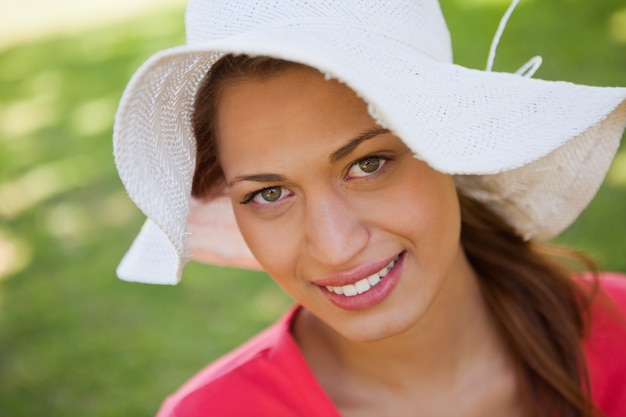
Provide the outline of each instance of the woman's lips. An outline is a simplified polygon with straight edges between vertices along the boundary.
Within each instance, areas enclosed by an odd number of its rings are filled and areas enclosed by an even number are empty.
[[[397,255],[392,261],[377,272],[367,277],[360,280],[353,284],[349,284],[341,286],[325,286],[327,290],[339,295],[350,297],[367,292],[373,287],[380,283],[382,280],[394,266],[400,255]]]
[[[333,304],[340,308],[351,311],[361,310],[369,308],[383,301],[391,292],[399,280],[401,273],[403,262],[406,256],[406,252],[402,252],[378,270],[378,271],[360,279],[352,278],[353,283],[347,283],[343,285],[318,285],[323,292]]]

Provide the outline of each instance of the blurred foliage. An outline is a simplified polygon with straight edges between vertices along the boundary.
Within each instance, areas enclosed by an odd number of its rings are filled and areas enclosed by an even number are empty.
[[[0,416],[147,416],[155,413],[161,400],[203,365],[253,335],[283,312],[291,302],[264,274],[192,264],[187,267],[184,282],[173,288],[119,282],[114,275],[115,267],[141,226],[142,216],[128,200],[116,174],[111,153],[111,127],[117,102],[130,76],[145,59],[158,50],[179,44],[184,40],[182,10],[172,10],[70,38],[53,39],[0,51]],[[526,0],[518,8],[504,34],[494,69],[512,72],[535,54],[544,56],[544,65],[535,77],[601,85],[626,85],[626,9],[621,0],[598,0],[592,5],[584,0]],[[603,268],[626,271],[626,152],[622,150],[599,194],[585,214],[559,240],[600,255]],[[470,67],[484,68],[491,38],[508,3],[498,0],[443,0],[443,5],[451,28],[457,62]]]
[[[0,346],[0,416],[132,416],[154,415],[162,398],[206,362],[251,336],[282,312],[290,302],[264,275],[195,265],[188,267],[185,283],[175,288],[124,283],[115,278],[115,268],[144,221],[123,190],[112,161],[111,136],[113,116],[122,90],[135,69],[155,51],[184,42],[182,9],[67,39],[54,39],[6,50],[0,54],[0,251]]]

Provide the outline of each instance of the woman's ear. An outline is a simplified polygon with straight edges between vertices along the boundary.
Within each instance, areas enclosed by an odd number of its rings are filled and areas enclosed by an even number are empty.
[[[229,266],[248,269],[262,269],[248,248],[239,231],[233,212],[231,202],[224,192],[220,192],[216,197],[205,202],[191,197],[189,215],[187,222],[188,250],[191,259],[199,262],[223,266]]]

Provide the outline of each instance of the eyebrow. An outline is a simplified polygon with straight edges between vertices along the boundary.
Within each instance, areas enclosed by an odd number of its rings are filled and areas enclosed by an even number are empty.
[[[363,142],[383,134],[390,133],[389,129],[377,127],[376,128],[368,129],[359,134],[347,143],[332,153],[329,157],[329,161],[332,163],[336,162],[346,157],[352,152]],[[283,175],[268,173],[261,174],[257,174],[237,176],[227,183],[228,188],[238,182],[244,181],[263,182],[283,182],[287,180]]]
[[[286,181],[285,177],[281,175],[267,173],[269,174],[260,174],[246,175],[238,176],[233,179],[227,183],[228,188],[229,187],[238,182],[244,181],[263,182],[281,182]]]
[[[346,157],[352,152],[363,142],[370,139],[383,134],[390,133],[389,129],[377,127],[370,129],[364,131],[354,138],[348,143],[332,153],[329,157],[329,162],[334,163]]]

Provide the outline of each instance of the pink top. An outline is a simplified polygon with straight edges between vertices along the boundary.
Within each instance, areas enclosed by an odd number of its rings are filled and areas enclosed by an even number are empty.
[[[157,417],[255,416],[290,417],[340,417],[339,412],[318,383],[298,347],[290,332],[291,323],[299,307],[295,306],[277,322],[240,347],[208,366],[187,382],[174,394],[165,400]],[[599,296],[592,309],[592,323],[589,335],[583,342],[590,376],[593,400],[608,417],[626,417],[626,312],[626,275],[603,273],[600,278],[602,288],[612,303],[607,303],[607,297]]]
[[[626,275],[611,273],[605,273],[600,276],[601,287],[604,293],[599,295],[592,308],[591,325],[588,335],[583,342],[584,351],[586,356],[591,386],[592,397],[595,404],[609,417],[626,417]]]

